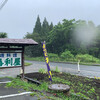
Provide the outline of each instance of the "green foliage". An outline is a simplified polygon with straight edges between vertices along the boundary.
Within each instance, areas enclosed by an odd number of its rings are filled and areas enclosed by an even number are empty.
[[[83,100],[89,100],[90,98],[83,94],[79,92],[75,94],[77,94],[78,95],[83,98],[85,99]]]
[[[42,34],[40,35],[45,35],[46,37],[49,31],[49,25],[47,20],[46,19],[45,17],[42,25]]]
[[[34,30],[33,29],[33,33],[39,33],[40,35],[41,31],[41,24],[40,20],[39,15],[38,15],[37,19]]]
[[[68,81],[58,77],[53,77],[53,81],[58,82],[62,82],[64,84],[71,85],[70,81]]]
[[[41,68],[40,67],[39,72],[44,74],[47,73],[47,70],[43,69],[45,68]]]
[[[95,94],[95,90],[92,86],[92,88],[86,92],[90,95],[93,93]]]
[[[25,56],[25,60],[36,61],[45,61],[44,57],[31,57]]]
[[[8,36],[7,37],[7,33],[4,32],[0,32],[0,38],[7,38]]]
[[[100,44],[100,25],[99,25],[96,27],[94,23],[91,21],[86,22],[85,20],[77,20],[77,21],[74,19],[70,20],[64,19],[61,24],[60,21],[57,25],[53,26],[53,23],[49,24],[46,18],[45,17],[42,24],[38,15],[36,22],[33,31],[33,33],[27,33],[25,37],[26,38],[31,38],[38,42],[40,44],[37,46],[31,46],[26,48],[25,50],[25,54],[28,56],[32,57],[36,57],[43,56],[43,53],[41,43],[42,42],[45,40],[46,41],[47,49],[48,52],[51,53],[59,55],[62,53],[62,58],[67,60],[66,57],[66,55],[70,57],[68,58],[73,58],[73,56],[75,56],[79,54],[89,54],[93,56],[93,61],[97,60],[94,57],[100,58],[100,48],[99,50]],[[50,57],[51,61],[55,60],[59,60],[59,58],[57,56],[54,60],[52,56],[54,55],[50,55],[51,59]],[[94,38],[91,42],[89,37]],[[89,36],[87,36],[87,33],[89,33]],[[95,33],[95,35],[92,34]],[[68,50],[70,52],[67,52]],[[77,32],[77,36],[76,34]],[[82,38],[81,36],[82,34]],[[66,50],[67,48],[67,51]]]
[[[58,58],[58,54],[50,53],[48,53],[48,57],[51,58]]]
[[[27,90],[27,91],[31,91],[34,92],[29,95],[33,96],[34,96],[34,95],[38,97],[38,98],[42,98],[40,97],[42,96],[51,100],[61,100],[59,99],[63,100],[61,99],[66,100],[84,100],[91,99],[95,100],[93,99],[99,100],[100,97],[99,92],[100,88],[96,87],[95,80],[91,78],[87,78],[69,74],[67,73],[63,73],[59,75],[59,73],[53,73],[54,76],[51,78],[53,79],[52,84],[65,84],[69,85],[71,89],[70,91],[70,95],[68,96],[66,96],[63,92],[53,91],[52,91],[48,89],[48,85],[50,84],[49,79],[47,82],[46,78],[49,76],[45,77],[42,81],[42,84],[41,85],[37,85],[32,83],[29,83],[25,82],[18,78],[14,78],[12,81],[12,82],[6,84],[7,87],[21,88]],[[51,95],[46,95],[46,92],[50,94]],[[35,91],[37,90],[38,92]],[[54,95],[56,96],[53,96]]]
[[[93,62],[98,63],[99,61],[100,60],[88,54],[83,54],[85,55],[81,54],[79,54],[75,56],[77,57],[75,58],[80,59],[81,62]]]
[[[24,65],[25,66],[29,66],[33,64],[31,63],[25,62]]]
[[[31,94],[30,92],[30,96],[33,96],[38,94],[36,92],[32,92]]]
[[[57,72],[61,72],[60,71],[56,65],[56,69],[53,71]]]
[[[62,58],[58,56],[56,59],[56,57],[52,57],[50,54],[51,57],[48,59],[52,62],[66,62],[77,63],[77,62],[79,59],[79,55],[73,58]],[[83,60],[83,58],[81,59],[80,60],[80,64],[85,65],[91,65],[95,64],[100,64],[100,59],[96,58],[92,56],[93,57],[88,58],[87,56],[85,59],[85,56]],[[38,61],[45,61],[44,57],[29,57],[25,56],[25,60]],[[83,56],[82,54],[81,56]],[[91,55],[90,54],[90,56],[91,56]],[[98,66],[99,66],[100,65],[98,65]]]
[[[61,57],[65,59],[68,58],[74,58],[74,55],[72,54],[71,53],[69,50],[64,50],[66,51],[62,53],[61,56]]]
[[[38,16],[36,21],[35,26],[33,30],[33,33],[27,33],[24,38],[29,39],[30,38],[38,42],[38,45],[36,46],[37,45],[33,46],[29,46],[25,48],[25,54],[30,57],[34,57],[43,56],[42,44],[40,43],[47,40],[48,33],[52,30],[53,26],[52,22],[49,26],[48,20],[47,22],[46,18],[44,18],[44,20],[42,24],[41,23],[39,16]]]

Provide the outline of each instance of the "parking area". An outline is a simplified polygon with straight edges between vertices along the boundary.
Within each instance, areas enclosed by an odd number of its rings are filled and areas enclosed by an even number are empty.
[[[28,92],[22,89],[15,88],[11,87],[7,88],[9,87],[6,87],[6,83],[10,82],[12,79],[8,78],[1,78],[0,81],[0,100],[37,100],[37,97],[33,96],[35,97],[31,97],[30,94],[32,92]]]
[[[11,82],[12,79],[5,77],[7,78],[0,78],[0,100],[39,100],[37,99],[41,98],[41,100],[51,100],[49,99],[48,99],[40,95],[39,98],[37,96],[31,97],[33,96],[29,96],[31,95],[29,94],[33,92],[22,90],[24,89],[10,87],[8,87],[10,88],[6,87],[6,83]]]

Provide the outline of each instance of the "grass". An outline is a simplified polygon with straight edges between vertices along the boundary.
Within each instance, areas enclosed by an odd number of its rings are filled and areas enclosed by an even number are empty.
[[[38,86],[35,84],[25,82],[18,78],[14,78],[16,79],[13,79],[11,83],[7,83],[6,86],[6,87],[21,88],[27,91],[32,91],[34,92],[29,95],[33,96],[37,96],[39,100],[41,99],[40,96],[42,96],[48,99],[53,100],[64,100],[62,99],[67,100],[78,100],[79,97],[76,96],[71,94],[71,96],[70,97],[66,97],[66,96],[62,94],[64,93],[56,93],[57,95],[55,95],[56,94],[52,92],[54,91],[50,92],[48,89],[48,83],[44,82],[40,85]],[[48,96],[44,93],[47,92],[52,93]],[[57,96],[58,95],[62,95],[60,96],[62,97]]]
[[[55,58],[56,57],[50,57],[49,60],[51,62],[57,62],[68,63],[77,64],[77,59],[73,58],[75,59],[63,59],[59,57]],[[88,60],[88,62],[84,61],[81,61],[80,64],[83,65],[87,65],[92,66],[90,65],[100,66],[100,60],[98,59],[94,62],[95,61],[91,62],[93,61],[89,62]],[[45,61],[44,57],[29,57],[25,56],[25,60],[36,61]]]
[[[7,76],[5,77],[0,77],[0,79],[8,78],[9,79],[15,79],[13,77]]]
[[[33,64],[31,63],[25,62],[24,64],[25,66],[29,66]]]
[[[29,57],[25,56],[25,60],[36,61],[45,61],[44,58],[45,57]]]
[[[21,88],[27,91],[31,91],[34,92],[29,95],[33,96],[37,96],[40,100],[41,99],[40,97],[42,96],[49,99],[54,100],[85,100],[89,99],[98,100],[100,99],[100,87],[98,83],[95,82],[100,82],[100,80],[98,79],[93,79],[85,77],[84,77],[73,75],[66,73],[62,73],[53,71],[52,74],[53,75],[52,79],[52,81],[53,79],[52,84],[57,84],[57,83],[59,84],[60,83],[69,85],[71,87],[70,92],[70,96],[66,96],[63,92],[52,91],[48,89],[48,85],[50,84],[47,73],[46,72],[46,77],[42,78],[40,79],[42,80],[38,80],[38,77],[35,76],[35,78],[39,81],[43,83],[41,85],[37,85],[32,83],[29,83],[25,82],[19,78],[14,78],[11,83],[7,83],[6,86],[8,87]],[[39,76],[40,77],[42,77],[42,74],[45,74],[44,71],[45,73],[44,69],[43,69]],[[50,93],[49,94],[49,95],[46,94]],[[33,74],[32,76],[34,76]],[[33,78],[34,80],[34,77]]]

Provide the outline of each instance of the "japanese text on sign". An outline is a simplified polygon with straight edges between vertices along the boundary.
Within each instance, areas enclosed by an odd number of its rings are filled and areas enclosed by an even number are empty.
[[[21,66],[21,53],[0,53],[0,67],[8,67],[17,66]]]
[[[42,43],[42,44],[44,55],[45,60],[47,65],[47,68],[49,76],[49,80],[52,81],[52,76],[50,68],[49,59],[48,59],[46,47],[45,42]]]

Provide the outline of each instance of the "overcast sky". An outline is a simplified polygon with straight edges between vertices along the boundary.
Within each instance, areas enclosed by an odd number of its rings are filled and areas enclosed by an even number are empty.
[[[37,15],[39,15],[42,23],[45,16],[47,18],[48,22],[52,22],[51,21],[55,24],[54,25],[58,23],[58,22],[63,20],[64,19],[74,19],[74,17],[77,21],[78,19],[87,20],[92,20],[96,25],[100,25],[100,0],[8,0],[8,1],[4,7],[0,11],[0,32],[4,32],[8,33],[8,37],[11,38],[23,38],[27,32],[32,32],[36,21]],[[2,0],[0,0],[0,5],[1,3]]]

